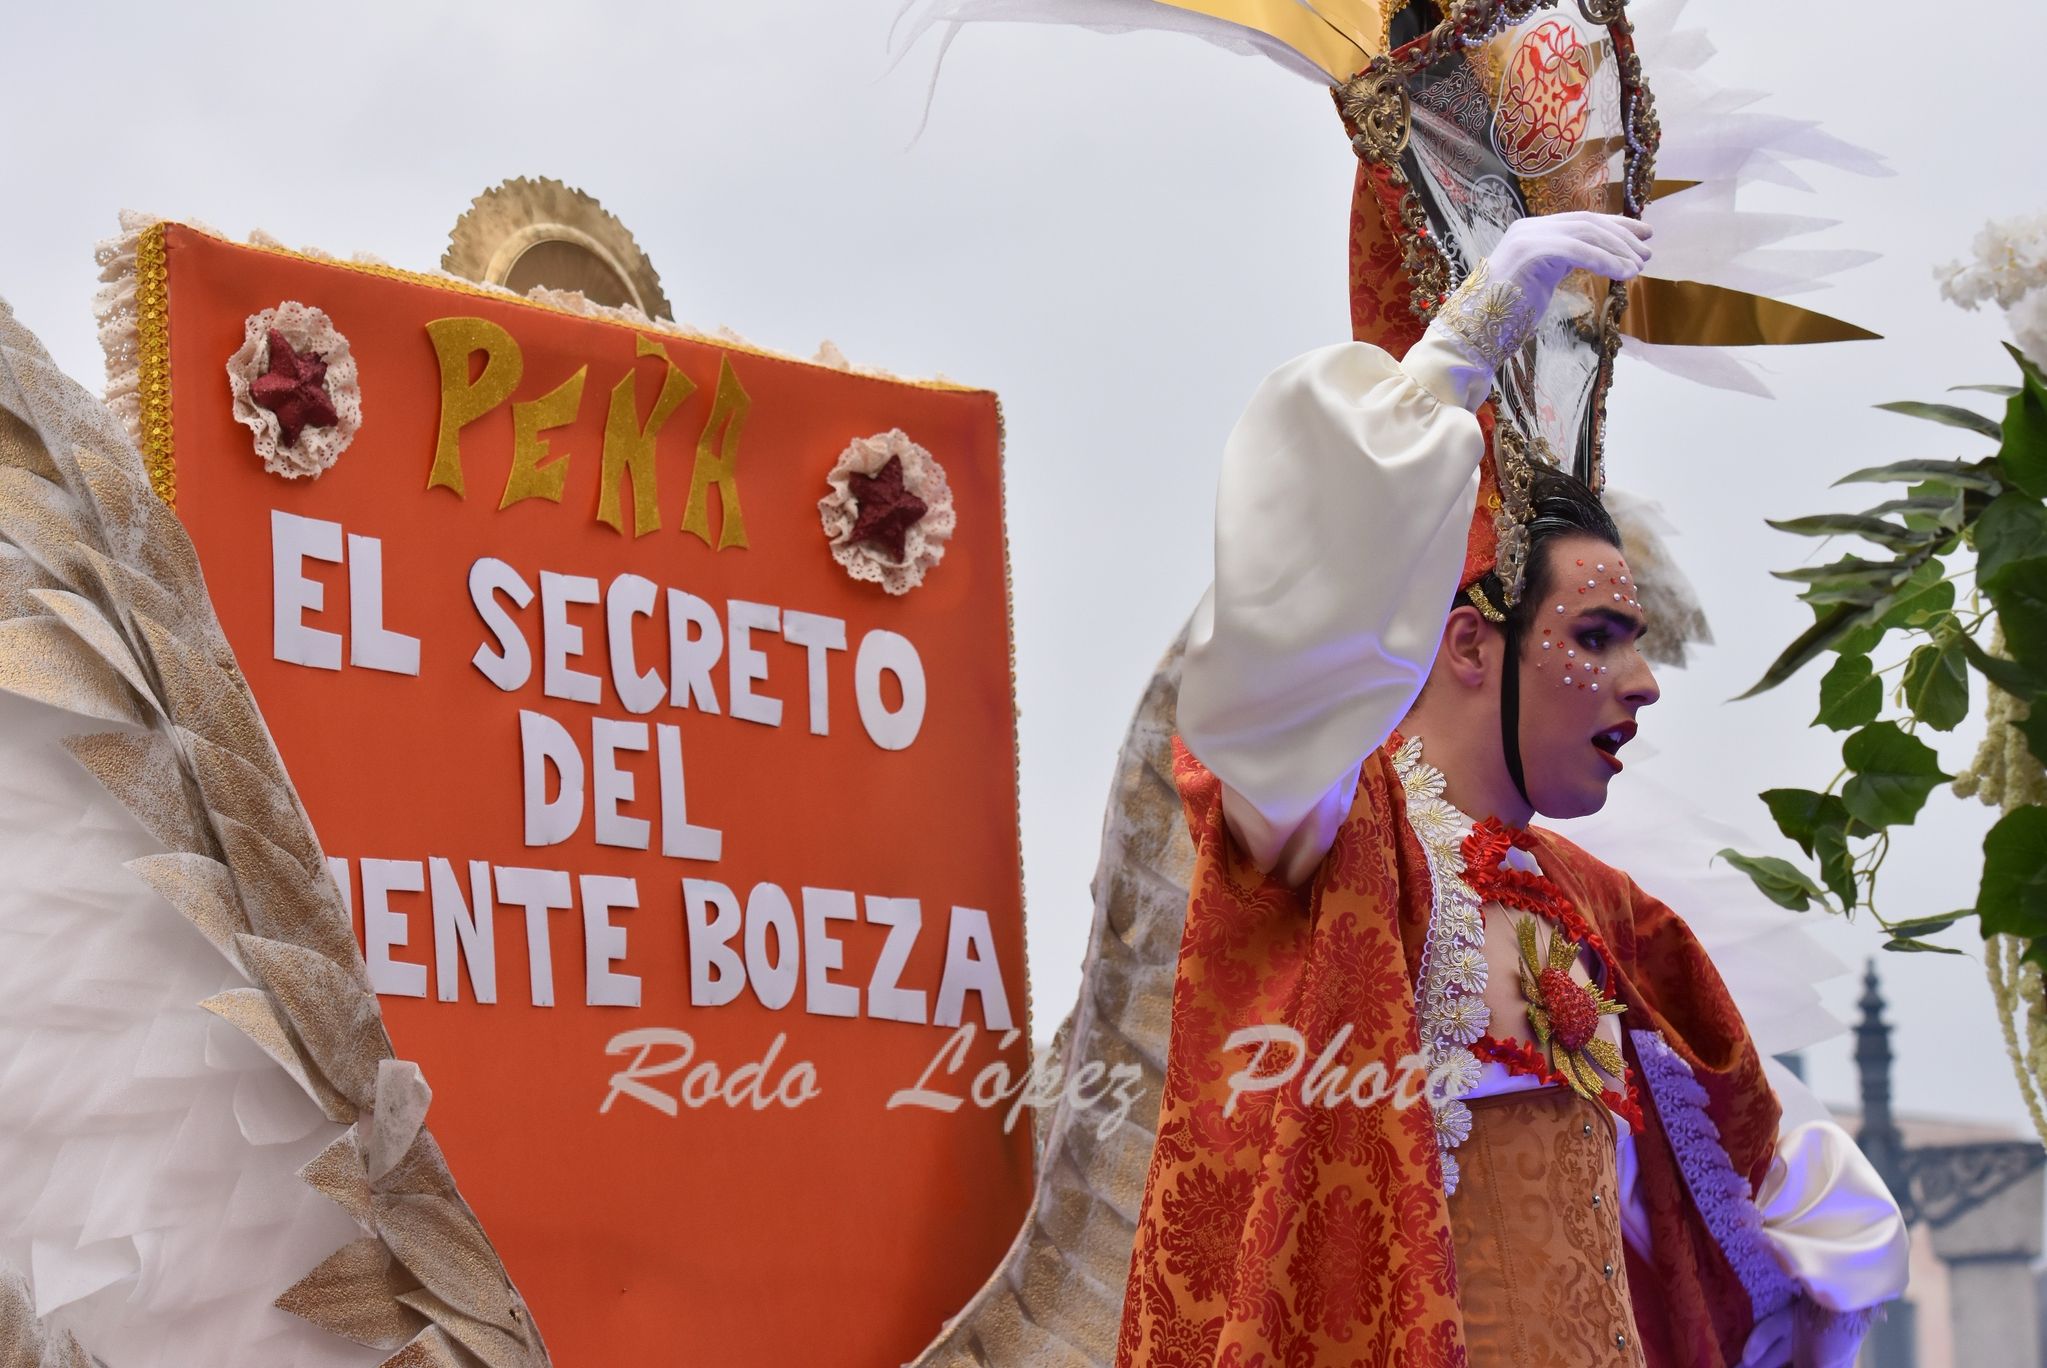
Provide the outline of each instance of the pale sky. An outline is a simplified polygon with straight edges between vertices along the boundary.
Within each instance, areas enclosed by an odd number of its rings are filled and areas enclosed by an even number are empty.
[[[926,132],[916,136],[935,44],[890,71],[884,45],[896,0],[751,0],[743,6],[414,2],[343,5],[19,5],[7,22],[12,135],[0,149],[0,291],[73,375],[98,386],[92,250],[123,206],[430,269],[470,196],[510,175],[552,175],[595,194],[633,229],[661,272],[677,318],[806,356],[828,337],[856,362],[995,388],[1005,403],[1019,663],[1028,923],[1037,1030],[1048,1035],[1077,988],[1104,797],[1122,730],[1156,659],[1207,582],[1213,486],[1223,439],[1259,378],[1297,352],[1347,337],[1344,242],[1353,160],[1325,93],[1271,65],[1179,37],[992,25],[964,33],[948,56]],[[1841,220],[1816,242],[1883,254],[1804,302],[1856,320],[1887,339],[1771,356],[1772,401],[1701,389],[1623,360],[1611,407],[1609,468],[1614,484],[1661,501],[1721,643],[1663,679],[1664,700],[1642,718],[1656,773],[1720,819],[1768,833],[1759,788],[1822,785],[1838,766],[1838,737],[1809,730],[1817,670],[1759,701],[1727,703],[1810,618],[1786,586],[1767,577],[1813,551],[1760,520],[1854,506],[1825,487],[1848,468],[1902,457],[1977,454],[1965,436],[1873,411],[1870,404],[2008,377],[1997,316],[1964,314],[1938,299],[1931,266],[1962,254],[1985,218],[2047,210],[2036,148],[2047,9],[1992,0],[1928,44],[1923,5],[1795,6],[1761,0],[1694,0],[1686,13],[1720,48],[1713,75],[1886,156],[1898,174],[1881,180],[1818,172],[1809,195],[1769,189],[1753,204]],[[1900,1108],[2025,1124],[1967,930],[1969,957],[1883,956],[1898,1033]],[[1987,811],[1940,794],[1895,847],[1881,896],[1892,916],[1923,915],[1969,905]],[[1852,1094],[1851,1042],[1844,1036],[1812,1052],[1811,1075],[1829,1100]],[[1881,937],[1813,914],[1814,930],[1857,967]],[[1940,747],[1952,770],[1974,751],[1968,724]],[[1842,978],[1828,997],[1846,1015],[1857,985]]]

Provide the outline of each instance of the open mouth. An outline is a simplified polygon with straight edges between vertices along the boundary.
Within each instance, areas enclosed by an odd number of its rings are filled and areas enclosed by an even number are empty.
[[[1618,724],[1594,735],[1591,743],[1617,774],[1624,768],[1616,752],[1636,735],[1636,724],[1631,721]]]

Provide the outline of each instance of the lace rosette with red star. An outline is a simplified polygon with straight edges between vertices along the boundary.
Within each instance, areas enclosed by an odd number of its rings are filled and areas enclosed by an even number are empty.
[[[820,518],[833,556],[853,579],[876,583],[896,596],[917,587],[931,568],[939,563],[956,525],[956,512],[944,471],[933,455],[896,428],[887,432],[854,440],[837,459],[827,481],[831,491],[819,503]]]
[[[274,308],[259,311],[245,319],[244,341],[227,363],[234,417],[254,433],[253,447],[268,471],[289,478],[316,477],[333,464],[352,441],[363,420],[356,365],[346,340],[320,308],[286,300]]]

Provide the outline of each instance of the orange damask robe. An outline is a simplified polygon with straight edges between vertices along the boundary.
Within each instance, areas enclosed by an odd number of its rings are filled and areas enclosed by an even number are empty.
[[[1158,1135],[1140,1213],[1117,1353],[1126,1368],[1309,1368],[1461,1365],[1468,1362],[1449,1209],[1430,1105],[1329,1105],[1303,1098],[1304,1066],[1287,1087],[1241,1093],[1230,1114],[1231,1080],[1251,1054],[1224,1045],[1239,1028],[1283,1025],[1300,1034],[1309,1063],[1348,1026],[1340,1058],[1348,1077],[1376,1062],[1393,1081],[1422,1050],[1413,990],[1433,902],[1428,863],[1408,824],[1404,791],[1385,748],[1367,759],[1348,815],[1310,885],[1296,890],[1258,871],[1226,831],[1220,782],[1176,742],[1176,771],[1197,855],[1178,970]],[[1736,1269],[1726,1207],[1699,1185],[1701,1151],[1736,1183],[1758,1183],[1772,1158],[1780,1111],[1739,1014],[1707,957],[1678,917],[1619,873],[1556,836],[1534,830],[1521,837],[1551,883],[1606,943],[1624,1016],[1630,1074],[1641,1074],[1642,1031],[1661,1034],[1651,1073],[1679,1080],[1664,1092],[1643,1088],[1637,1190],[1653,1234],[1651,1262],[1627,1255],[1635,1314],[1650,1365],[1721,1368],[1738,1361],[1767,1272]],[[1264,1056],[1262,1072],[1286,1068],[1283,1046]]]

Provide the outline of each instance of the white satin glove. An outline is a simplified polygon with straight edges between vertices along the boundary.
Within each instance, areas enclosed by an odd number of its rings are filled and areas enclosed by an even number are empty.
[[[1646,223],[1621,215],[1578,211],[1520,218],[1511,223],[1487,259],[1487,273],[1495,283],[1515,286],[1539,315],[1564,277],[1573,269],[1582,269],[1610,280],[1630,280],[1639,275],[1651,256],[1647,242],[1653,231]]]
[[[1578,211],[1518,219],[1509,225],[1496,246],[1447,299],[1419,345],[1424,357],[1413,357],[1427,367],[1429,352],[1448,352],[1453,358],[1433,358],[1447,373],[1449,391],[1438,397],[1472,409],[1483,401],[1499,368],[1520,348],[1543,315],[1559,284],[1574,270],[1584,270],[1608,279],[1629,280],[1638,276],[1651,256],[1646,242],[1653,232],[1646,223],[1618,215]]]

